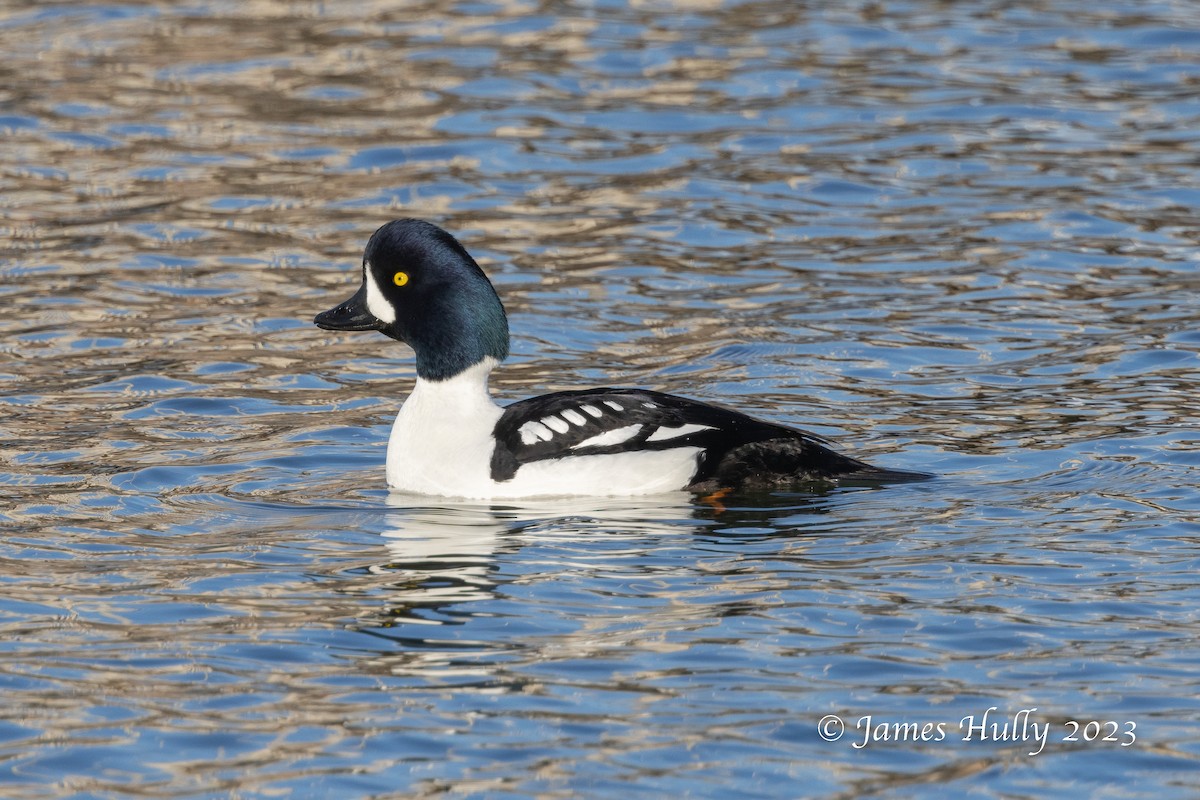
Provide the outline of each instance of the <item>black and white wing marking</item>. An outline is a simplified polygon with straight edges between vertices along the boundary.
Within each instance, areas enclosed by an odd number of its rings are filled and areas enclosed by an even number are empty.
[[[762,422],[743,414],[685,398],[647,390],[627,389],[595,389],[555,393],[523,400],[506,407],[493,432],[496,442],[491,462],[491,478],[498,482],[512,479],[521,466],[536,461],[580,456],[692,447],[700,449],[696,479],[702,477],[705,464],[714,464],[729,450],[743,444],[771,439],[796,439],[815,443],[815,438],[794,429]]]

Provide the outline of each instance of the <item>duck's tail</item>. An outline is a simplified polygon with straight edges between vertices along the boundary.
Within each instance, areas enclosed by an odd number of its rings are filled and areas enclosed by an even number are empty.
[[[937,476],[932,473],[881,468],[876,467],[859,462],[864,467],[835,477],[839,483],[899,483],[923,481],[932,479]]]
[[[734,448],[724,454],[713,470],[694,486],[707,491],[714,487],[741,490],[752,490],[805,486],[832,486],[848,484],[882,484],[921,481],[936,477],[928,473],[880,468],[839,453],[810,438],[797,436],[793,438],[778,438],[748,443]]]

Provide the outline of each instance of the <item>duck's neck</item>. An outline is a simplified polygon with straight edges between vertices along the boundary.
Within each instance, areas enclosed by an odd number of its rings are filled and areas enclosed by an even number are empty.
[[[407,405],[415,401],[423,407],[436,411],[444,418],[454,418],[479,413],[480,409],[495,409],[496,405],[490,398],[488,382],[491,371],[499,363],[496,359],[488,357],[446,379],[430,379],[419,375]]]

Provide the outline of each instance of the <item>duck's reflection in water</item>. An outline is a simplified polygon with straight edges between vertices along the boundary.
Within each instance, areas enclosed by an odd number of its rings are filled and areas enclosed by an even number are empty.
[[[579,537],[603,537],[598,557],[613,558],[623,549],[613,541],[636,542],[689,534],[699,524],[691,495],[680,493],[646,498],[585,498],[530,500],[519,503],[462,503],[398,494],[390,495],[382,533],[390,559],[369,569],[375,580],[368,594],[382,601],[360,615],[355,629],[376,640],[360,663],[362,667],[440,685],[504,684],[505,664],[531,656],[550,631],[553,609],[547,608],[545,616],[530,619],[528,604],[519,597],[531,583],[553,581],[577,569]]]
[[[390,559],[371,568],[371,573],[396,577],[387,590],[392,619],[421,624],[452,624],[462,621],[444,613],[450,605],[492,598],[498,584],[513,577],[501,578],[497,572],[497,558],[505,552],[514,552],[530,542],[530,537],[610,534],[632,536],[656,534],[676,536],[693,529],[695,508],[690,495],[681,492],[645,498],[560,498],[499,503],[446,501],[396,493],[389,495],[387,504],[397,510],[388,514],[386,527],[381,531]]]
[[[424,609],[435,613],[447,605],[486,599],[492,596],[497,583],[495,576],[495,560],[507,528],[486,506],[411,506],[387,517],[388,526],[381,532],[391,559],[370,569],[374,574],[396,576],[387,591],[391,619],[421,624],[445,624],[455,622],[453,618],[422,613]]]
[[[363,666],[434,683],[521,683],[509,674],[515,664],[565,658],[589,658],[628,639],[650,649],[674,648],[672,631],[708,626],[721,617],[748,613],[746,596],[774,598],[778,580],[769,569],[759,576],[743,557],[747,551],[763,550],[775,559],[782,548],[797,556],[837,496],[802,494],[739,498],[737,505],[710,505],[685,492],[630,498],[572,498],[494,502],[458,502],[392,493],[380,530],[389,558],[368,568],[373,580],[358,589],[372,600],[359,614],[355,629],[375,639]]]

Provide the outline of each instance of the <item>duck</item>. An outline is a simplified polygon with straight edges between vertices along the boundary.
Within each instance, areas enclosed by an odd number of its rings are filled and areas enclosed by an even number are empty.
[[[363,253],[360,287],[352,297],[313,319],[318,328],[331,331],[376,331],[413,349],[417,379],[391,427],[386,456],[386,480],[392,491],[430,496],[483,500],[562,496],[634,496],[683,490],[706,495],[914,481],[932,477],[926,473],[878,468],[835,451],[829,441],[800,429],[761,420],[721,406],[644,388],[603,388],[561,391],[499,405],[489,395],[489,375],[510,354],[508,315],[494,287],[477,262],[453,235],[429,221],[402,218],[382,225],[369,239]]]

